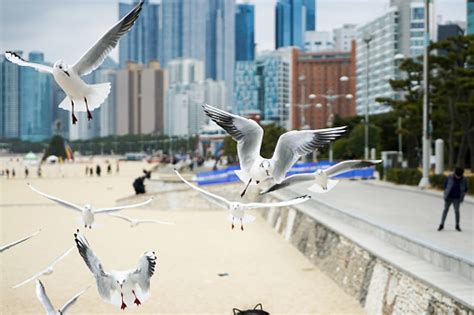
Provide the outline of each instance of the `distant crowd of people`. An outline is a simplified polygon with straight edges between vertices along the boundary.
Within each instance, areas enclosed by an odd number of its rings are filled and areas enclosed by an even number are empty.
[[[92,166],[86,165],[85,171],[85,175],[88,176],[93,176],[94,174],[94,167]],[[102,172],[102,169],[100,165],[98,163],[95,167],[95,172],[96,176],[100,177]],[[108,175],[111,175],[112,173],[112,164],[107,161],[105,162],[107,163],[106,170]],[[116,168],[115,173],[118,174],[120,170],[118,161],[116,164]]]
[[[16,172],[14,167],[12,167],[11,170],[9,168],[5,168],[5,169],[1,171],[2,175],[3,175],[8,179],[12,178],[13,180],[16,176]],[[24,173],[24,177],[27,178],[29,177],[29,173],[30,173],[28,166],[25,166]],[[37,167],[37,176],[40,177],[42,176],[42,172],[41,165]]]

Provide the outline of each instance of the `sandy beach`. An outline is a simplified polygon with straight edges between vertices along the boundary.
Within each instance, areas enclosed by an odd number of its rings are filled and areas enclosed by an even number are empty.
[[[48,165],[43,167],[43,177],[37,179],[34,168],[30,170],[31,177],[26,180],[20,162],[2,160],[1,168],[16,166],[16,179],[0,178],[0,245],[11,242],[42,228],[39,235],[0,254],[1,314],[45,314],[35,294],[35,281],[16,289],[10,288],[39,271],[74,244],[73,234],[78,227],[84,234],[106,270],[125,270],[135,268],[139,257],[146,251],[155,251],[158,257],[156,273],[151,280],[151,297],[138,308],[128,308],[124,311],[101,300],[92,275],[75,248],[64,260],[58,263],[53,274],[41,277],[52,302],[58,309],[72,296],[87,286],[91,286],[71,309],[70,314],[121,314],[130,313],[153,314],[232,314],[232,308],[246,309],[260,303],[272,314],[364,314],[356,300],[346,294],[329,278],[316,268],[301,254],[277,234],[257,215],[257,220],[245,227],[245,231],[231,230],[226,213],[211,206],[194,192],[176,184],[182,190],[165,194],[149,192],[146,196],[135,197],[131,184],[144,168],[150,169],[150,165],[142,162],[124,162],[120,164],[120,173],[115,175],[115,163],[111,175],[106,174],[105,162],[101,159],[102,177],[84,175],[86,164]],[[27,182],[47,193],[81,205],[89,202],[95,207],[111,206],[120,203],[134,203],[154,195],[154,202],[145,208],[125,210],[123,214],[139,219],[152,219],[175,222],[174,226],[149,224],[132,228],[124,221],[105,215],[96,216],[96,226],[91,230],[85,230],[75,212],[62,207],[32,192],[27,186]],[[227,196],[241,187],[211,187],[214,192],[221,192]],[[163,185],[153,180],[147,184],[150,191],[159,191]],[[96,165],[98,160],[86,165]]]

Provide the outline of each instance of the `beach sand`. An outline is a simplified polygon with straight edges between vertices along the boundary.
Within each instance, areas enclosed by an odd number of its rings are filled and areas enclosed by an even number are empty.
[[[241,309],[252,308],[259,302],[272,314],[364,314],[363,310],[355,299],[347,294],[274,231],[258,215],[256,221],[246,226],[244,231],[230,229],[230,223],[226,220],[227,212],[214,209],[192,191],[177,193],[172,208],[164,195],[157,194],[149,208],[127,210],[122,213],[134,218],[153,219],[175,222],[176,226],[158,225],[142,225],[131,229],[125,221],[105,215],[96,215],[96,226],[91,230],[81,227],[79,215],[32,192],[27,186],[27,182],[47,193],[81,205],[89,202],[95,207],[111,206],[119,203],[134,203],[152,195],[133,197],[132,180],[141,175],[141,170],[151,166],[140,162],[120,163],[120,174],[107,175],[105,165],[102,160],[102,178],[84,176],[85,164],[55,165],[43,166],[44,177],[39,179],[34,175],[26,180],[19,164],[16,179],[0,178],[0,244],[6,244],[42,228],[41,234],[0,254],[1,314],[45,314],[35,294],[35,281],[16,289],[10,288],[39,271],[74,244],[73,234],[78,227],[85,236],[106,270],[125,270],[135,268],[139,257],[146,251],[155,251],[158,257],[156,271],[151,280],[151,297],[138,308],[127,308],[125,312],[101,300],[92,275],[75,248],[64,260],[58,263],[53,274],[41,277],[52,302],[58,309],[72,296],[87,286],[91,286],[70,310],[70,314],[121,314],[130,313],[153,314],[231,314],[234,307]],[[149,182],[149,189],[161,186],[155,182]],[[212,191],[219,191],[219,187],[213,186]],[[218,273],[228,273],[221,278]],[[9,168],[17,162],[9,162]],[[187,205],[180,209],[181,202]],[[35,173],[34,167],[29,173]]]

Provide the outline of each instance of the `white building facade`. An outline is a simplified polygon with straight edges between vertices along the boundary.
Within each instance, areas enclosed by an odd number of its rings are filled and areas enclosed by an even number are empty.
[[[390,7],[385,14],[357,28],[356,47],[356,112],[360,115],[365,114],[366,105],[370,114],[377,114],[387,112],[390,108],[375,101],[378,97],[401,99],[403,95],[399,92],[393,92],[388,80],[401,76],[398,67],[402,58],[417,58],[423,54],[424,38],[424,9],[422,0],[413,0],[409,1],[393,0]],[[431,24],[435,25],[433,5],[430,9]],[[434,26],[430,35],[431,40],[436,38],[436,29]],[[366,40],[370,40],[367,46]]]

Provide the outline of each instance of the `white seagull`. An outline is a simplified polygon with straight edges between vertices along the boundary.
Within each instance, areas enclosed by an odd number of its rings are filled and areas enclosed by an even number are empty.
[[[42,230],[40,229],[34,233],[21,239],[6,245],[0,247],[0,253],[8,249],[25,241],[37,235]]]
[[[135,227],[140,224],[147,223],[151,223],[169,225],[174,225],[174,223],[164,221],[152,220],[143,220],[133,219],[127,216],[118,214],[109,214],[109,216],[112,216],[126,221],[130,223],[130,227]]]
[[[293,205],[308,201],[311,197],[307,195],[301,196],[287,201],[271,203],[249,203],[231,202],[226,199],[222,197],[209,192],[196,186],[192,184],[182,177],[180,173],[176,169],[175,171],[176,173],[182,181],[192,188],[196,190],[203,195],[204,198],[222,208],[229,210],[230,212],[228,219],[231,223],[231,228],[234,229],[234,221],[236,220],[240,221],[241,228],[242,232],[244,230],[243,225],[245,223],[249,223],[254,221],[255,217],[251,215],[245,213],[245,211],[249,209],[253,209],[273,207],[281,207]]]
[[[242,198],[250,184],[254,183],[257,185],[265,180],[272,179],[275,183],[279,183],[283,181],[287,172],[297,161],[300,157],[328,144],[343,134],[346,130],[346,126],[340,127],[315,130],[290,131],[283,134],[278,140],[272,159],[266,159],[260,156],[260,152],[263,136],[263,130],[255,121],[236,115],[229,113],[206,104],[201,105],[207,116],[228,132],[237,143],[237,149],[241,170],[235,172],[239,179],[247,184],[241,194]]]
[[[23,285],[44,275],[49,275],[53,273],[54,269],[53,269],[56,264],[61,260],[67,256],[74,248],[74,246],[70,247],[65,253],[58,257],[45,268],[31,277],[18,284],[12,287],[15,288],[15,289]]]
[[[309,181],[316,181],[313,185],[308,188],[308,190],[318,193],[324,193],[329,191],[337,185],[338,181],[330,178],[353,169],[369,167],[376,165],[382,162],[382,160],[346,160],[338,163],[326,169],[317,169],[314,173],[296,174],[288,177],[280,183],[272,186],[261,192],[260,194],[265,194],[269,192],[278,190],[297,183]]]
[[[156,262],[156,257],[155,252],[146,252],[140,257],[137,268],[125,271],[112,271],[108,272],[104,271],[102,264],[92,251],[85,237],[78,232],[74,234],[76,244],[79,252],[88,267],[94,276],[96,280],[98,291],[103,300],[116,306],[120,306],[123,311],[128,306],[141,305],[150,295],[150,279],[154,274]]]
[[[68,310],[78,299],[88,288],[88,287],[78,293],[63,305],[60,309],[56,310],[46,293],[43,283],[39,280],[37,280],[36,287],[36,294],[39,300],[43,306],[45,310],[47,315],[61,315],[65,314]]]
[[[102,36],[74,65],[68,65],[62,59],[55,62],[52,68],[50,66],[28,62],[14,52],[8,51],[5,54],[6,59],[18,65],[31,67],[41,72],[52,74],[55,80],[65,93],[66,95],[65,99],[60,103],[59,108],[72,111],[72,123],[75,124],[77,120],[74,111],[87,112],[88,120],[92,119],[91,111],[99,107],[107,97],[110,91],[110,82],[90,85],[85,83],[80,77],[90,73],[100,66],[109,53],[115,48],[121,36],[127,33],[137,19],[142,8],[143,1],[140,1],[133,9]]]
[[[150,203],[153,199],[151,198],[144,202],[136,204],[120,206],[108,208],[93,209],[90,204],[85,204],[83,207],[46,194],[38,190],[28,183],[28,185],[32,190],[41,195],[66,207],[76,211],[81,212],[82,216],[82,220],[85,228],[89,226],[90,230],[95,219],[95,214],[102,214],[119,211],[123,209],[134,208],[144,206]]]

